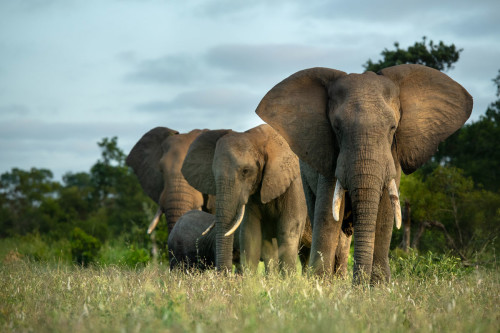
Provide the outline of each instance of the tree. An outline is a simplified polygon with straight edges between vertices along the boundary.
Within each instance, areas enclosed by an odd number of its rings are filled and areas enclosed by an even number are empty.
[[[406,50],[400,48],[398,42],[394,42],[395,50],[388,50],[386,47],[381,53],[383,59],[375,63],[370,59],[363,66],[366,71],[370,71],[377,72],[384,68],[402,64],[420,64],[443,71],[453,68],[453,64],[458,61],[460,53],[464,49],[457,49],[454,44],[448,45],[444,44],[441,40],[437,45],[431,39],[428,44],[425,35],[421,42],[417,42]]]
[[[42,231],[47,230],[59,211],[53,205],[55,198],[60,187],[59,183],[52,180],[53,176],[51,170],[33,168],[29,171],[25,171],[14,167],[10,172],[3,173],[0,177],[0,203],[1,209],[0,232],[0,236],[5,236],[15,234],[25,234],[29,232]],[[41,216],[44,212],[49,214]]]
[[[413,223],[413,238],[410,244],[413,248],[438,252],[450,250],[465,260],[469,259],[475,254],[480,253],[492,245],[500,230],[500,195],[489,191],[475,188],[472,178],[465,176],[464,171],[455,167],[439,166],[427,175],[420,171],[418,171],[411,175],[402,177],[400,189],[402,200],[411,202],[411,220],[417,223]],[[440,232],[429,232],[434,229]]]

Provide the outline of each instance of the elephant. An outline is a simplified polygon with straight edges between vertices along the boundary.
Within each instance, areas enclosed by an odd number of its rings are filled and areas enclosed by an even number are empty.
[[[226,271],[231,269],[234,230],[240,225],[240,254],[242,266],[255,270],[261,258],[264,262],[267,271],[274,269],[277,262],[281,271],[295,269],[299,243],[307,217],[306,204],[301,182],[298,159],[283,138],[266,123],[243,132],[237,132],[230,130],[216,130],[203,133],[191,144],[182,167],[182,173],[189,183],[201,192],[215,195],[215,202],[216,266],[217,270]]]
[[[215,222],[215,216],[206,212],[196,210],[192,210],[181,216],[169,234],[168,239],[169,260],[171,269],[181,266],[184,268],[189,268],[193,267],[201,269],[205,269],[215,266],[216,251],[215,240],[215,230],[208,228]],[[239,232],[235,232],[233,248],[233,264],[239,266]],[[202,233],[208,229],[207,234]]]
[[[401,171],[409,175],[431,158],[440,143],[463,125],[472,111],[472,97],[461,85],[440,71],[422,65],[406,64],[386,68],[376,73],[350,74],[334,69],[317,67],[296,72],[273,87],[263,98],[257,107],[256,113],[282,135],[299,158],[316,170],[327,179],[335,194],[331,204],[323,200],[316,204],[315,215],[321,211],[322,217],[332,204],[335,226],[328,225],[328,220],[314,221],[310,265],[314,271],[322,273],[321,257],[329,256],[324,262],[334,262],[330,239],[335,237],[340,231],[343,202],[349,200],[352,206],[354,237],[354,257],[353,284],[367,283],[374,284],[390,281],[390,272],[388,256],[394,220],[398,228],[402,222],[398,193]]]
[[[331,228],[335,226],[332,213],[331,206],[327,204],[325,209],[319,209],[323,204],[320,200],[324,200],[328,203],[332,201],[334,193],[333,194],[334,187],[330,186],[332,182],[317,172],[317,171],[302,160],[299,160],[300,170],[307,205],[308,215],[313,224],[323,225]],[[325,272],[331,272],[341,277],[347,277],[347,268],[351,242],[353,231],[352,220],[352,210],[348,201],[344,201],[345,209],[340,209],[344,214],[339,218],[343,221],[341,228],[342,232],[336,233],[334,238],[324,241],[331,242],[330,248],[332,253],[322,257],[323,261],[321,264]],[[324,262],[324,258],[332,258],[331,262]],[[304,248],[310,252],[312,239],[308,247]],[[312,230],[309,233],[312,237]],[[318,207],[318,212],[314,211]],[[328,235],[332,233],[325,233]]]
[[[164,127],[156,127],[147,132],[134,146],[126,159],[126,164],[132,167],[145,193],[160,206],[148,229],[148,235],[152,232],[163,214],[165,214],[169,233],[171,232],[176,222],[182,215],[190,210],[195,209],[213,212],[212,198],[200,192],[187,183],[181,172],[181,167],[190,145],[200,134],[207,130],[194,129],[188,133],[181,134],[177,131]]]

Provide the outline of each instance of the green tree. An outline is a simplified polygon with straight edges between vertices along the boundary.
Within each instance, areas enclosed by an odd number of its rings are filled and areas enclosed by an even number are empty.
[[[464,259],[471,259],[476,253],[481,253],[493,246],[499,247],[494,241],[500,230],[500,194],[475,188],[472,178],[465,176],[464,171],[455,167],[439,166],[427,175],[420,171],[418,171],[411,175],[402,177],[400,189],[402,200],[411,202],[412,240],[411,245],[415,248],[437,252],[451,250]],[[396,233],[393,245],[397,245],[400,235]]]
[[[3,173],[0,177],[0,207],[1,205],[0,235],[4,237],[10,235],[19,234],[23,234],[40,231],[41,232],[47,231],[54,222],[57,209],[54,204],[60,184],[52,180],[53,176],[51,170],[33,168],[29,171],[25,171],[14,167],[10,172]]]
[[[401,49],[398,42],[394,42],[395,50],[388,50],[386,47],[381,53],[383,59],[375,63],[370,59],[363,65],[366,71],[370,71],[377,72],[384,68],[402,64],[421,64],[442,71],[453,68],[453,64],[459,60],[459,56],[463,49],[457,49],[454,44],[448,45],[444,44],[441,40],[437,45],[431,39],[428,44],[425,35],[421,42],[417,42],[412,46],[408,47],[408,49]]]

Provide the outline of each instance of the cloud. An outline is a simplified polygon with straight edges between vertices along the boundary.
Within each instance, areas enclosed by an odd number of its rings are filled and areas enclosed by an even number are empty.
[[[4,105],[0,106],[0,114],[2,117],[5,116],[24,116],[29,115],[31,111],[29,107],[25,105],[21,104],[11,104],[7,105]]]
[[[331,67],[335,59],[331,56],[335,54],[332,49],[298,44],[259,44],[255,45],[247,44],[226,44],[216,46],[210,49],[205,56],[206,62],[210,65],[216,67],[225,71],[229,74],[229,78],[240,82],[246,81],[248,77],[259,77],[268,78],[274,74],[289,75],[298,70],[310,67],[324,66]]]
[[[137,105],[135,110],[144,111],[155,112],[177,110],[220,110],[231,111],[243,109],[247,109],[251,111],[251,106],[256,107],[260,97],[246,91],[220,87],[207,89],[194,90],[181,93],[169,101],[157,100]]]
[[[179,84],[183,85],[191,83],[197,79],[200,75],[199,65],[195,59],[185,54],[170,54],[158,58],[145,60],[139,62],[134,70],[125,76],[125,80],[129,82],[164,84]],[[128,56],[126,54],[121,54],[120,57]]]

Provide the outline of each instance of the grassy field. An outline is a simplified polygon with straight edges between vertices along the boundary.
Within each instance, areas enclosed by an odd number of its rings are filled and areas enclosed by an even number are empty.
[[[19,331],[50,332],[203,332],[383,332],[498,332],[500,328],[500,275],[497,269],[463,269],[453,260],[414,256],[408,259],[392,261],[394,275],[391,284],[374,287],[352,287],[350,280],[333,280],[301,275],[282,276],[278,274],[263,275],[256,273],[243,276],[221,276],[212,271],[203,273],[170,271],[163,265],[152,264],[140,269],[109,265],[81,268],[66,264],[45,263],[10,256],[6,257],[0,265],[0,332]]]

